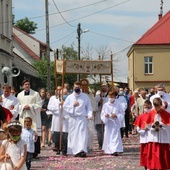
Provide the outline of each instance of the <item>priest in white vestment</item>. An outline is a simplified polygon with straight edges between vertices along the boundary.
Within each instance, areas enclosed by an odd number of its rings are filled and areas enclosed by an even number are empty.
[[[120,152],[123,152],[123,148],[121,136],[120,131],[120,121],[121,123],[123,118],[124,120],[124,114],[121,114],[124,112],[121,105],[115,100],[117,93],[117,92],[110,91],[108,95],[109,95],[109,101],[103,105],[101,114],[101,118],[103,122],[105,125],[104,138],[102,150],[104,150],[104,153],[113,155],[114,156],[118,156],[119,151]]]
[[[19,120],[24,128],[24,121],[25,117],[31,117],[32,119],[32,129],[38,133],[38,139],[36,143],[35,144],[35,152],[34,157],[36,157],[40,152],[40,145],[41,127],[41,120],[40,113],[42,106],[42,101],[38,92],[33,90],[30,88],[30,84],[29,80],[24,80],[22,83],[23,88],[24,90],[19,93],[17,97],[19,101]],[[36,150],[37,148],[37,152]]]
[[[85,78],[84,78],[80,80],[81,86],[81,88],[82,92],[86,94],[90,99],[90,100],[92,107],[93,111],[93,115],[92,119],[88,120],[88,148],[87,146],[88,150],[88,153],[91,153],[93,150],[93,146],[94,130],[94,116],[97,109],[96,101],[94,95],[92,93],[91,91],[90,93],[91,89],[89,87],[89,81]]]
[[[89,119],[93,118],[92,117],[93,110],[91,105],[90,98],[85,94],[81,92],[80,87],[80,82],[75,82],[74,85],[74,92],[67,97],[64,103],[63,108],[69,115],[70,116],[69,121],[68,141],[68,154],[72,154],[77,157],[86,157],[87,150],[88,136],[88,126],[87,128],[88,123],[87,118]]]

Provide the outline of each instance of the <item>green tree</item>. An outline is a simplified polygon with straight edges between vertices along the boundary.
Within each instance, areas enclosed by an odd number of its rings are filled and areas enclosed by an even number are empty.
[[[43,87],[47,87],[47,61],[46,59],[42,59],[40,60],[35,62],[33,65],[35,67],[38,72],[38,76],[41,80],[42,82],[41,86]],[[62,49],[59,51],[62,51],[63,55],[61,57],[60,55],[60,59],[64,58],[68,60],[73,60],[77,59],[77,53],[74,49],[73,45],[70,46],[72,47],[68,47],[62,46]],[[51,70],[50,68],[51,78],[51,89],[54,90],[55,88],[55,76],[54,65],[54,61],[50,62]],[[77,80],[76,74],[65,74],[64,77],[64,82],[68,82],[72,87],[73,83]],[[57,83],[58,85],[62,85],[62,76],[58,74],[57,77]]]
[[[26,16],[25,18],[17,21],[15,25],[16,26],[22,30],[29,34],[35,34],[35,30],[38,28],[36,23],[32,21],[30,21]]]
[[[78,58],[77,50],[76,52],[74,49],[73,43],[70,47],[67,47],[63,45],[61,50],[60,50],[63,55],[62,54],[61,58],[64,58],[68,60],[77,60]]]
[[[36,69],[38,72],[38,76],[41,80],[42,84],[41,83],[41,87],[45,87],[46,89],[47,85],[47,60],[43,59],[42,59],[38,61],[37,60],[34,64],[33,62],[33,65]],[[51,78],[51,86],[53,90],[55,85],[55,83],[54,78],[55,80],[54,75],[54,62],[52,62],[50,63],[51,69],[50,68]]]

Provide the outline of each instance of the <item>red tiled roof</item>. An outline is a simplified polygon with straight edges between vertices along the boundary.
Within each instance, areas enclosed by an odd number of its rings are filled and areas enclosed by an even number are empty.
[[[40,60],[40,59],[28,46],[20,39],[13,33],[13,39],[17,41],[29,55],[32,56],[33,59],[36,60]]]
[[[170,44],[170,11],[168,12],[154,25],[133,45],[145,45],[150,44],[148,45],[163,44]]]

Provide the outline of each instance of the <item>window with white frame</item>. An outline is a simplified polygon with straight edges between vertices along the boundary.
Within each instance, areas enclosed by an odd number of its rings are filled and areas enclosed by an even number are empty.
[[[146,56],[148,57],[144,57],[144,73],[147,74],[152,74],[153,72],[153,57],[151,56]]]

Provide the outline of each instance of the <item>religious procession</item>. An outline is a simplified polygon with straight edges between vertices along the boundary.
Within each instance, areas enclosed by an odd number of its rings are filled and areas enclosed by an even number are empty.
[[[167,93],[164,84],[159,84],[150,89],[149,94],[143,87],[132,92],[128,87],[122,88],[107,85],[109,84],[101,84],[101,88],[95,91],[89,87],[89,81],[84,78],[79,81],[74,82],[72,89],[67,82],[63,86],[57,86],[55,90],[54,94],[47,92],[45,88],[41,88],[38,92],[31,89],[29,80],[24,80],[22,83],[23,90],[17,94],[12,87],[8,85],[4,85],[0,100],[1,104],[0,106],[1,114],[0,113],[1,125],[0,137],[1,143],[0,152],[1,170],[30,170],[32,161],[37,159],[44,148],[50,147],[51,151],[57,155],[62,155],[66,160],[69,156],[77,158],[88,158],[88,155],[93,152],[94,146],[94,136],[96,132],[98,150],[105,155],[110,155],[112,159],[119,158],[124,151],[123,140],[133,135],[140,138],[140,163],[138,167],[142,166],[145,169],[170,169],[170,94]],[[109,169],[115,169],[113,167]]]

